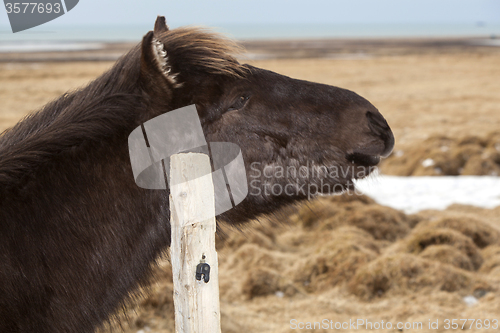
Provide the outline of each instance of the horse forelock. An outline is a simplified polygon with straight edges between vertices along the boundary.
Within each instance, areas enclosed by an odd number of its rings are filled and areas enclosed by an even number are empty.
[[[178,75],[182,76],[184,71],[199,73],[214,74],[236,77],[244,77],[248,69],[237,61],[236,56],[243,53],[243,48],[234,41],[208,29],[199,27],[184,27],[166,31],[155,36],[154,44],[157,41],[161,43],[164,48],[156,47],[157,55],[164,56],[165,64],[162,61],[158,62],[169,70],[176,67],[176,73],[166,73],[167,76]]]

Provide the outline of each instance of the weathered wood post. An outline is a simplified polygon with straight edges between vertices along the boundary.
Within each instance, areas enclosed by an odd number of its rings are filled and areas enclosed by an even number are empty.
[[[173,275],[175,318],[175,333],[220,333],[220,314],[217,254],[215,250],[215,230],[216,232],[214,190],[210,160],[207,154],[193,153],[183,153],[170,156],[170,184],[171,236],[171,259]],[[197,274],[197,266],[199,271],[206,274]]]

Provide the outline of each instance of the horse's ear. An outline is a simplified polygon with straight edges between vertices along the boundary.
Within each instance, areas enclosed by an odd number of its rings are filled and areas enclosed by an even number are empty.
[[[176,75],[171,72],[171,68],[168,62],[168,58],[167,53],[164,49],[163,43],[156,39],[152,30],[143,37],[141,48],[141,57],[140,72],[141,80],[145,86],[147,86],[148,90],[156,90],[160,89],[164,91],[169,90],[178,86],[175,80]]]
[[[157,35],[163,32],[165,32],[169,30],[168,25],[167,27],[166,21],[164,16],[158,16],[155,23],[154,30],[154,34]]]

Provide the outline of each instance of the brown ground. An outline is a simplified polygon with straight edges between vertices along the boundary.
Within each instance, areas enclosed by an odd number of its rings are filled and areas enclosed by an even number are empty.
[[[423,322],[423,328],[403,331],[428,331],[428,321],[439,320],[439,332],[444,330],[444,319],[500,319],[500,208],[489,210],[456,205],[443,212],[427,211],[412,216],[375,204],[371,199],[346,197],[324,198],[282,213],[280,220],[285,226],[276,226],[265,219],[260,223],[254,222],[242,233],[228,230],[225,238],[219,240],[221,303],[223,332],[291,332],[290,321],[311,322],[326,319],[340,322],[361,319],[377,322]],[[464,49],[429,52],[398,52],[394,55],[379,52],[349,59],[350,53],[336,59],[287,59],[250,61],[254,65],[294,77],[341,86],[355,91],[369,100],[385,115],[395,134],[399,153],[387,161],[382,171],[397,174],[433,174],[437,168],[455,170],[444,174],[462,174],[471,157],[489,154],[485,163],[497,164],[498,136],[492,133],[500,129],[500,99],[498,79],[500,75],[500,54],[497,49]],[[77,62],[43,63],[0,63],[0,131],[14,124],[24,115],[68,90],[82,86],[111,66],[112,62]],[[173,311],[171,297],[171,275],[167,260],[162,259],[156,283],[148,296],[138,302],[138,309],[129,313],[130,325],[123,323],[125,332],[173,332]],[[434,159],[437,164],[428,170],[421,169],[421,161],[428,158]],[[480,302],[468,307],[462,297],[474,295]],[[365,331],[362,327],[343,331]],[[473,162],[482,167],[483,160]],[[477,326],[473,331],[485,331]]]

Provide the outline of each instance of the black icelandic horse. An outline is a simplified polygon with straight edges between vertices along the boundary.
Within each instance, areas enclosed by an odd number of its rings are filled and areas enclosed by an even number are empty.
[[[146,34],[141,43],[117,61],[111,69],[82,89],[65,94],[24,119],[0,136],[0,332],[51,332],[93,332],[115,312],[139,287],[148,283],[156,258],[169,246],[170,236],[168,191],[141,190],[134,182],[128,154],[127,138],[131,131],[153,117],[187,105],[196,104],[207,142],[233,142],[241,147],[249,181],[249,194],[242,204],[218,217],[235,224],[308,197],[303,186],[315,185],[318,192],[337,192],[352,187],[352,180],[366,176],[377,163],[393,149],[394,138],[386,121],[373,105],[353,92],[332,86],[293,79],[270,71],[239,63],[232,55],[237,48],[234,43],[214,34],[195,28],[168,29],[164,17],[158,17],[154,30]],[[312,166],[318,171],[313,177],[279,177],[272,174],[273,169]],[[295,191],[275,195],[264,190],[269,184],[290,185]]]

